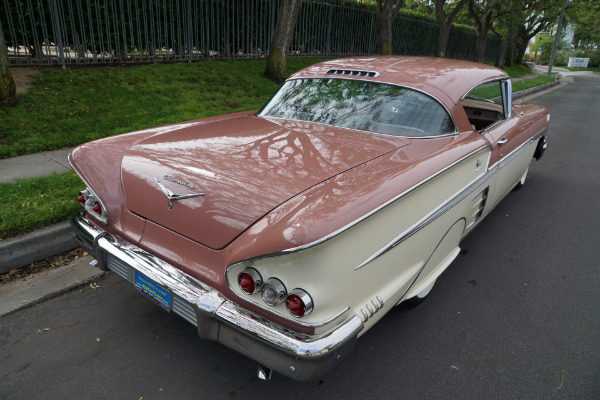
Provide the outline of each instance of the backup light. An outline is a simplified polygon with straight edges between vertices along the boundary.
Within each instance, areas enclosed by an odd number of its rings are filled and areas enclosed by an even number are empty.
[[[269,278],[263,285],[261,291],[262,298],[267,304],[271,306],[275,306],[281,304],[285,300],[287,293],[286,288],[280,280],[276,278]]]

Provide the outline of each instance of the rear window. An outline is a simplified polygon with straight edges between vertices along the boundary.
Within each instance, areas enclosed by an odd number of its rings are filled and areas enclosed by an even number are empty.
[[[454,123],[442,105],[431,97],[420,92],[407,88],[379,83],[341,79],[298,79],[287,81],[265,107],[260,111],[260,116],[300,120],[395,136],[424,137],[441,135],[455,132]]]

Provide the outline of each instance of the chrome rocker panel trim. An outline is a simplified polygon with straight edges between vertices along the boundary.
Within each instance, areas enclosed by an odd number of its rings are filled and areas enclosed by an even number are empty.
[[[103,270],[112,270],[133,284],[135,270],[170,290],[173,295],[172,309],[167,311],[173,311],[197,327],[199,336],[204,339],[214,340],[259,362],[292,379],[304,381],[317,379],[335,366],[338,361],[345,358],[354,348],[358,334],[363,328],[363,324],[359,316],[353,315],[329,332],[317,335],[309,335],[293,331],[259,316],[224,298],[215,290],[138,247],[116,236],[106,232],[86,219],[83,211],[72,216],[70,222],[76,233],[76,237],[80,244],[96,257],[99,267]],[[176,302],[193,308],[195,315],[176,310]]]

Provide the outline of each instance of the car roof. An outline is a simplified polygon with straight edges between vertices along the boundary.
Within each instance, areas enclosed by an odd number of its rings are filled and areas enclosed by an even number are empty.
[[[447,105],[448,109],[452,109],[469,90],[483,82],[508,77],[503,70],[485,64],[467,61],[441,58],[421,57],[386,56],[366,56],[337,59],[318,63],[303,69],[292,75],[289,79],[304,78],[333,78],[357,79],[395,84],[416,89],[430,94]]]

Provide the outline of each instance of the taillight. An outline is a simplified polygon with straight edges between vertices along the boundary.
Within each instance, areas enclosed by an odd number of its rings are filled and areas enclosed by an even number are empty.
[[[88,188],[86,188],[78,193],[77,200],[84,208],[88,214],[92,216],[102,223],[106,224],[108,221],[108,216],[102,204],[97,196]]]
[[[286,306],[288,310],[293,316],[298,317],[302,317],[309,314],[313,309],[313,302],[311,296],[305,291],[301,289],[293,289],[287,297],[286,302]]]
[[[244,293],[249,294],[253,294],[261,290],[262,284],[262,278],[260,274],[254,268],[248,267],[238,275],[238,283],[240,287]]]
[[[287,292],[285,287],[279,279],[275,278],[269,278],[263,285],[261,291],[262,298],[267,304],[271,306],[275,306],[280,304],[285,300]]]
[[[257,270],[251,267],[247,267],[239,273],[237,279],[239,287],[245,294],[252,295],[260,292],[263,301],[268,305],[274,307],[284,303],[289,313],[298,318],[308,315],[313,311],[313,302],[312,298],[305,290],[297,288],[288,293],[286,288],[283,282],[275,277],[271,277],[265,281]]]

